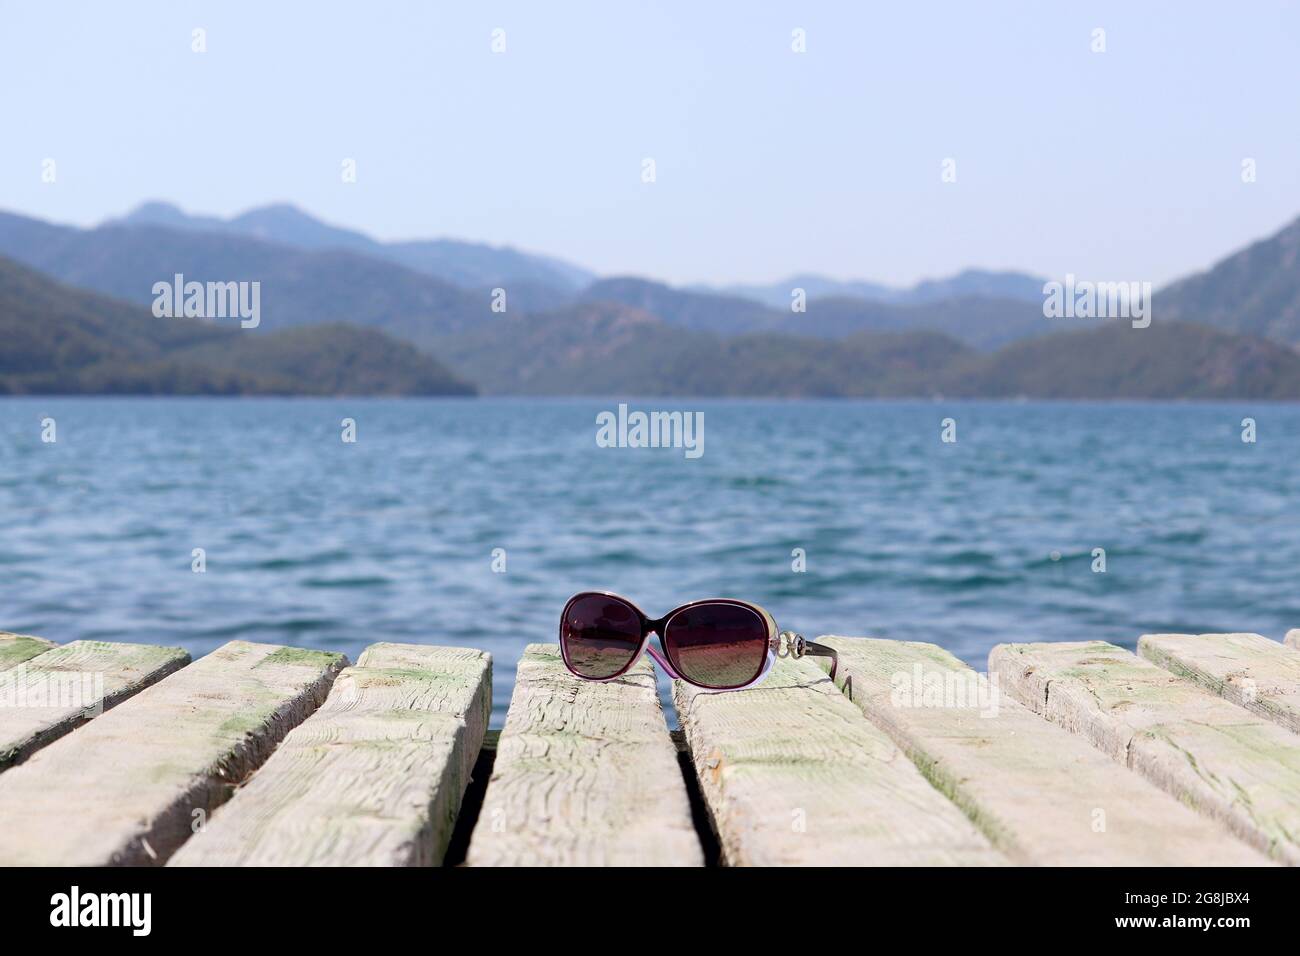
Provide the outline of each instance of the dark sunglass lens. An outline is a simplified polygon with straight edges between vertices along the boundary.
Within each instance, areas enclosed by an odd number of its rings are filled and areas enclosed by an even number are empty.
[[[617,674],[629,665],[641,646],[642,630],[640,615],[628,603],[617,598],[601,595],[586,595],[570,601],[566,607],[561,623],[560,633],[566,663],[576,674],[591,679],[605,679]]]
[[[679,673],[692,682],[714,689],[726,689],[744,686],[758,677],[766,660],[769,631],[767,620],[755,610],[744,606],[718,603],[698,605],[679,612],[670,619],[665,628],[663,638],[666,652]]]

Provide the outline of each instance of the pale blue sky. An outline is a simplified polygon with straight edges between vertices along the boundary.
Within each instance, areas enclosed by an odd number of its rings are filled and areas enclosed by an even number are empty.
[[[1300,216],[1300,4],[1293,2],[964,3],[646,3],[146,2],[120,3],[0,0],[0,208],[67,222],[92,224],[152,197],[174,201],[193,212],[228,214],[271,201],[292,201],[320,217],[386,238],[450,236],[513,245],[566,258],[604,274],[635,273],[680,282],[774,280],[802,270],[899,284],[972,266],[1162,282],[1201,267]],[[344,157],[358,160],[358,183],[339,181]],[[190,52],[194,27],[207,28],[207,54]],[[957,159],[957,183],[939,181],[944,157]],[[791,30],[806,29],[808,53],[791,53]],[[1258,182],[1241,183],[1242,158],[1257,160]],[[1091,30],[1105,28],[1107,53],[1091,53]],[[657,162],[658,182],[641,183],[642,158]],[[57,183],[39,181],[44,158],[57,161]],[[491,30],[505,28],[507,52],[491,53]]]

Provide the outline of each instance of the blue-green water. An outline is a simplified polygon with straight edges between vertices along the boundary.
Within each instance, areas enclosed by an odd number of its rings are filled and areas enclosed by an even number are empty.
[[[180,644],[197,656],[235,638],[338,650],[353,658],[374,640],[472,645],[494,653],[496,723],[508,705],[516,658],[529,641],[553,641],[563,600],[585,587],[622,591],[653,614],[702,596],[735,596],[765,605],[782,625],[813,634],[871,635],[939,643],[979,667],[998,641],[1105,639],[1131,647],[1142,632],[1247,630],[1277,638],[1300,623],[1300,409],[1291,405],[1064,404],[632,401],[632,408],[703,411],[704,455],[689,461],[681,449],[598,448],[596,415],[617,402],[593,400],[396,400],[11,399],[0,402],[0,629],[39,634],[61,642],[82,638]],[[1243,444],[1241,420],[1256,419],[1258,442]],[[945,417],[956,420],[957,442],[939,440]],[[343,418],[357,421],[357,442],[341,441]],[[55,419],[57,442],[42,442],[42,419]],[[194,548],[206,550],[206,573],[191,571]],[[1093,548],[1105,548],[1106,573],[1093,572]],[[794,548],[806,552],[806,572],[792,571]],[[505,550],[505,574],[492,570],[496,548]]]

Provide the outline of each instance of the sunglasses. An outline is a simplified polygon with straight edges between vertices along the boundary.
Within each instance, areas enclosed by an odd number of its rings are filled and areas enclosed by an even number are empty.
[[[835,649],[811,642],[791,631],[779,631],[773,617],[759,606],[731,599],[705,599],[682,605],[656,621],[649,618],[630,600],[609,592],[581,592],[568,600],[561,615],[559,641],[565,666],[578,677],[594,681],[610,681],[626,673],[645,651],[672,677],[707,690],[722,691],[739,690],[755,686],[766,677],[777,657],[823,656],[832,658],[830,677],[834,679],[838,661]],[[663,653],[648,645],[651,633],[658,634]]]

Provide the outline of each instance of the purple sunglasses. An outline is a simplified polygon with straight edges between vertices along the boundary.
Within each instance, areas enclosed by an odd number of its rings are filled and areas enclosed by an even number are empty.
[[[589,591],[574,595],[565,605],[560,622],[559,641],[565,665],[574,675],[587,680],[608,682],[626,673],[645,650],[670,676],[707,690],[728,691],[753,687],[767,676],[777,656],[820,656],[832,658],[830,677],[834,679],[838,661],[835,649],[808,641],[792,631],[779,631],[773,617],[762,607],[733,599],[704,599],[679,606],[660,619],[651,620],[629,600],[614,593]],[[658,634],[663,653],[648,645],[651,633]]]

